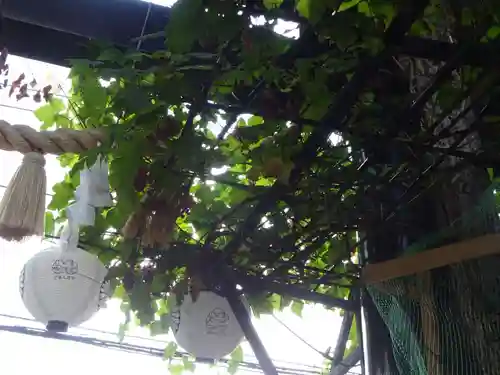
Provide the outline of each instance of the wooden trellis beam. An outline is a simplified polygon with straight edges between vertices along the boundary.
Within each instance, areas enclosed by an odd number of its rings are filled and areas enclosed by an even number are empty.
[[[406,36],[392,45],[396,54],[401,54],[411,56],[417,58],[423,58],[441,62],[448,61],[461,48],[460,44],[437,40],[428,39],[412,36]],[[486,43],[479,43],[471,44],[461,56],[463,64],[474,66],[493,66],[500,61],[500,55],[497,44],[491,42]]]
[[[362,279],[365,284],[373,284],[401,277],[420,273],[453,264],[486,256],[500,253],[500,234],[491,234],[425,251],[412,255],[405,256],[384,262],[366,265],[362,274]]]

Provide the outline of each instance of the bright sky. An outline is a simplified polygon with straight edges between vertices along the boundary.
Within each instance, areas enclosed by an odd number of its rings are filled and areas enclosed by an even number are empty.
[[[124,374],[153,373],[157,374],[168,373],[167,363],[157,358],[92,347],[81,344],[65,342],[10,333],[0,332],[0,350],[2,357],[0,372],[7,374],[28,374],[38,372],[42,373],[50,371],[71,371],[72,375],[81,375],[109,373],[114,372]],[[22,303],[18,290],[19,273],[24,263],[34,254],[49,245],[34,240],[21,245],[8,243],[0,240],[0,282],[3,286],[0,290],[0,313],[25,318],[31,318]],[[301,365],[322,366],[323,358],[313,350],[298,339],[272,317],[264,317],[253,321],[263,342],[272,358],[280,365],[293,368]],[[340,319],[338,315],[319,306],[305,306],[302,320],[289,312],[280,313],[277,317],[308,343],[323,352],[328,348],[335,345]],[[11,70],[10,75],[11,80],[16,78],[21,73],[25,73],[28,81],[34,76],[42,87],[49,82],[54,88],[61,84],[67,87],[67,69],[20,58],[10,55],[8,62]],[[0,90],[0,118],[11,123],[24,124],[39,129],[39,122],[31,111],[39,106],[28,98],[20,102],[8,97],[8,89]],[[111,301],[106,309],[102,310],[82,327],[109,332],[115,334],[124,318],[116,301]],[[22,160],[22,155],[14,152],[0,151],[0,185],[6,186]],[[54,157],[48,156],[46,166],[49,194],[52,186],[63,178],[65,172]],[[172,337],[154,337],[166,343],[147,340],[147,330],[135,329],[128,334],[144,337],[143,340],[126,337],[125,342],[154,347],[163,347]],[[0,324],[9,325],[22,325],[43,328],[41,324],[0,317]],[[69,332],[76,335],[83,334],[113,340],[117,337],[113,335],[104,336],[98,333],[73,329]],[[218,371],[198,364],[196,374],[214,374]],[[253,354],[248,344],[244,343],[243,348],[246,360],[253,360]],[[223,374],[226,370],[218,370]],[[0,188],[2,196],[4,189]]]

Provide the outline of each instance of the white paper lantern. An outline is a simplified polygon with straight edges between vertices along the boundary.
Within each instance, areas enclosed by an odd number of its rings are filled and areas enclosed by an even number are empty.
[[[79,248],[63,250],[59,247],[52,247],[38,253],[27,262],[21,271],[19,287],[21,296],[26,308],[36,320],[46,324],[48,330],[59,331],[66,331],[68,327],[77,326],[89,319],[103,306],[109,294],[109,284],[103,282],[108,271],[97,257]]]
[[[171,324],[175,339],[181,348],[198,358],[215,359],[219,359],[231,353],[240,344],[245,336],[227,300],[215,293],[210,291],[201,291],[195,302],[189,293],[185,295],[180,306],[175,306],[171,311]],[[246,301],[242,298],[245,307],[250,311]]]

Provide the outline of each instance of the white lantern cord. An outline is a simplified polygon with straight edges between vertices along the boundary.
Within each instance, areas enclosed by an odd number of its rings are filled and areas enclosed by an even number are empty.
[[[74,220],[68,219],[68,221],[65,226],[64,226],[59,239],[59,246],[65,251],[69,251],[78,247],[79,235],[79,227]]]

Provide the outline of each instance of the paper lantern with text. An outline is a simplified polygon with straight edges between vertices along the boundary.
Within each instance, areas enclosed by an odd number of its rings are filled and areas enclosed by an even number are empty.
[[[244,334],[227,300],[223,297],[211,291],[201,291],[195,300],[190,294],[186,294],[183,299],[181,304],[173,307],[171,311],[171,325],[176,341],[181,348],[198,358],[213,359],[219,359],[231,353],[240,344],[244,337]],[[249,312],[249,307],[243,298],[242,301]]]
[[[65,332],[70,326],[77,326],[89,319],[103,306],[109,294],[108,284],[104,282],[107,270],[97,257],[79,248],[65,249],[58,247],[51,247],[36,254],[25,264],[21,272],[19,287],[21,296],[26,308],[37,321],[44,323],[49,331]]]

